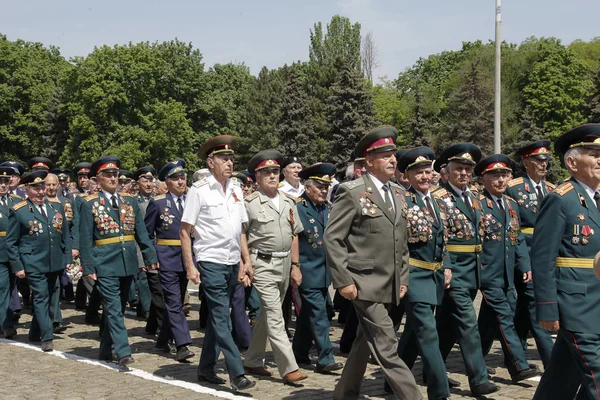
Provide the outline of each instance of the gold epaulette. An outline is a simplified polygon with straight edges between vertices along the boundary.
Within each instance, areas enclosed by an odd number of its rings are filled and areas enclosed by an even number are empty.
[[[557,186],[547,181],[544,181],[546,185],[546,186],[550,188],[550,190],[554,190],[556,187]]]
[[[257,191],[254,192],[245,198],[245,202],[246,201],[248,202],[253,200],[259,196],[259,192]]]
[[[22,201],[12,206],[12,208],[15,212],[16,211],[23,207],[27,205],[27,201]]]
[[[517,201],[511,197],[505,194],[506,195],[504,195],[507,200],[511,201],[516,204],[517,204]]]
[[[133,197],[133,195],[129,193],[125,192],[119,192],[118,194],[121,196],[129,197]]]
[[[478,194],[480,189],[479,188],[478,186],[473,185],[469,185],[469,188],[473,193]]]
[[[517,178],[510,180],[507,184],[508,187],[512,187],[518,185],[518,184],[522,184],[524,182],[523,177],[518,177],[520,178]]]
[[[298,199],[297,197],[295,201],[297,204],[302,202],[303,199],[301,197],[298,197]]]
[[[436,185],[432,187],[429,188],[430,192],[433,192],[439,189],[440,187],[439,183],[438,185]]]
[[[485,199],[485,195],[483,194],[479,194],[479,200],[482,201]]]
[[[57,198],[47,198],[48,201],[55,203],[61,203],[61,201]]]
[[[442,199],[440,198],[447,196],[448,192],[445,188],[440,188],[442,189],[436,190],[436,191],[432,193],[434,197]]]
[[[24,199],[20,196],[12,193],[11,192],[10,197],[15,198],[21,200],[22,200]]]
[[[278,185],[278,189],[279,189],[284,186],[284,183],[280,182]]]
[[[574,189],[572,182],[565,182],[552,191],[555,193],[561,196],[562,197],[563,196],[570,191]]]
[[[90,201],[95,199],[98,198],[98,194],[97,193],[89,195],[84,198],[85,201]]]
[[[203,177],[203,178],[193,183],[193,186],[198,188],[208,183],[208,179],[205,177]]]
[[[155,196],[154,199],[155,201],[158,200],[164,199],[166,196],[166,194],[162,194],[162,195]]]

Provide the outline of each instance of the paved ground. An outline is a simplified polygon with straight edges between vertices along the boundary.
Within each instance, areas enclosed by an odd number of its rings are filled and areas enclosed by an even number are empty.
[[[227,385],[196,384],[196,370],[203,338],[203,332],[198,331],[198,301],[196,296],[192,296],[194,308],[189,317],[193,340],[192,350],[197,353],[190,364],[179,364],[169,356],[155,350],[153,337],[144,332],[145,323],[134,316],[128,316],[126,323],[136,363],[130,371],[123,370],[110,363],[101,363],[96,360],[99,344],[97,327],[85,325],[83,313],[74,309],[72,305],[63,305],[63,318],[72,325],[64,334],[57,335],[54,344],[55,352],[43,354],[39,349],[39,343],[28,343],[27,335],[31,318],[27,313],[22,317],[17,336],[13,341],[0,340],[0,359],[2,363],[0,370],[0,399],[112,399],[116,398],[139,399],[157,399],[190,396],[199,399],[225,398],[236,399],[252,398],[269,400],[273,399],[329,399],[340,375],[319,375],[310,370],[304,370],[309,376],[302,386],[294,387],[284,385],[279,377],[268,379],[258,379],[258,384],[245,395],[234,395]],[[497,400],[520,399],[531,399],[538,383],[532,380],[518,385],[511,384],[507,370],[501,366],[502,358],[500,345],[496,342],[492,351],[486,360],[488,365],[498,369],[492,380],[501,386],[501,391],[488,398]],[[369,364],[362,387],[365,399],[393,399],[383,391],[383,375],[377,366]],[[468,385],[459,351],[456,346],[448,360],[447,367],[451,377],[461,382],[461,388],[452,390],[452,399],[469,398]],[[413,370],[425,398],[426,391],[421,378],[422,367],[419,360]],[[332,322],[331,337],[336,345],[343,330],[336,322]],[[529,361],[542,367],[533,343],[530,339]],[[267,363],[276,374],[272,353],[268,353]],[[227,379],[222,359],[218,365],[220,376]],[[336,352],[336,360],[344,362],[345,357]]]

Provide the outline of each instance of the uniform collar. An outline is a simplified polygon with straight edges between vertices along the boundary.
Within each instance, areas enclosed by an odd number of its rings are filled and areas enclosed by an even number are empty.
[[[462,197],[463,192],[470,193],[471,193],[469,186],[467,184],[464,191],[460,189],[448,181],[448,183],[450,186],[455,192],[459,197]]]

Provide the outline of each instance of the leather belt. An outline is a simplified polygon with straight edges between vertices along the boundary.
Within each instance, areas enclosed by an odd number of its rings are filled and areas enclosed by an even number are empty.
[[[466,253],[481,252],[482,250],[482,246],[481,244],[477,245],[452,245],[448,244],[446,248],[448,252],[462,253]]]
[[[534,228],[532,227],[528,228],[522,228],[521,231],[522,233],[527,234],[533,235],[534,233]]]
[[[4,237],[8,234],[7,233],[6,231],[0,231],[0,237]]]
[[[156,242],[157,245],[172,246],[181,246],[181,242],[180,240],[172,239],[157,239]]]
[[[284,252],[266,252],[255,249],[251,249],[250,251],[251,253],[261,257],[268,258],[272,257],[277,258],[285,258],[289,256],[290,255],[290,251]]]
[[[594,259],[581,258],[577,258],[557,257],[556,262],[556,267],[569,268],[579,268],[590,269],[594,267]]]
[[[441,269],[444,263],[440,262],[435,263],[433,262],[428,262],[412,258],[409,258],[409,264],[416,267],[424,269],[433,271],[437,271]]]
[[[111,244],[128,242],[136,240],[134,239],[136,238],[132,235],[125,236],[121,235],[122,236],[96,240],[95,239],[94,244],[95,246],[99,246]]]

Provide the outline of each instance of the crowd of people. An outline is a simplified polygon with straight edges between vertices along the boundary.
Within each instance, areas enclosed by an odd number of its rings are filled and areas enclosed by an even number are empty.
[[[30,159],[27,170],[16,160],[0,163],[0,326],[5,338],[13,338],[23,305],[33,307],[29,341],[40,342],[42,351],[53,351],[53,336],[65,331],[60,309],[61,299],[84,311],[86,323],[100,325],[99,359],[127,366],[134,362],[123,314],[129,303],[146,322],[146,332],[155,335],[157,348],[183,363],[195,358],[187,317],[189,311],[188,282],[199,283],[202,301],[200,316],[205,332],[197,373],[199,381],[219,385],[227,383],[214,369],[222,352],[232,388],[241,392],[254,387],[256,378],[273,376],[264,361],[269,343],[281,379],[290,385],[308,378],[299,366],[315,364],[314,372],[326,374],[342,371],[333,393],[334,399],[358,399],[368,360],[380,365],[385,377],[385,390],[401,399],[422,399],[412,368],[420,355],[428,399],[447,399],[460,383],[447,377],[446,358],[458,342],[471,393],[478,397],[499,391],[485,360],[496,338],[501,342],[505,365],[514,383],[542,375],[535,399],[600,399],[596,376],[600,373],[600,269],[593,263],[600,246],[600,149],[600,124],[585,124],[564,133],[553,144],[570,177],[555,185],[545,180],[551,156],[549,139],[531,143],[516,152],[522,171],[507,154],[484,156],[476,145],[458,142],[436,156],[428,146],[397,150],[397,130],[387,125],[370,130],[357,144],[348,165],[321,163],[304,166],[301,159],[271,149],[258,152],[240,173],[234,167],[235,137],[221,134],[206,141],[197,152],[208,168],[195,172],[189,185],[185,160],[173,160],[157,171],[148,165],[132,172],[121,169],[121,161],[112,155],[75,165],[73,169],[57,168],[45,156]],[[339,345],[341,353],[348,353],[345,365],[334,358],[329,325],[336,312],[344,328]],[[527,335],[532,334],[544,371],[527,361]],[[296,313],[295,332],[290,335],[291,314]],[[478,314],[473,301],[479,292],[482,298]],[[318,357],[310,357],[314,345]]]

